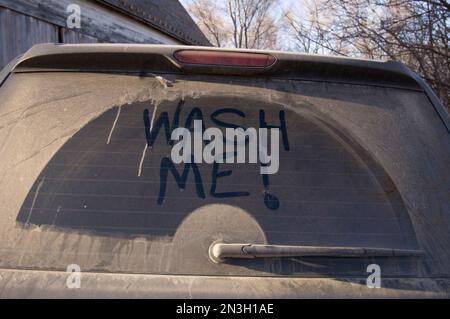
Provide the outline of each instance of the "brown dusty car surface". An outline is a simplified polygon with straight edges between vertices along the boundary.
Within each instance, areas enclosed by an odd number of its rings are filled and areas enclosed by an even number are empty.
[[[400,63],[339,58],[270,51],[239,51],[198,47],[141,45],[47,45],[35,46],[0,72],[0,298],[45,297],[269,298],[329,297],[382,298],[417,297],[448,298],[450,279],[450,118],[430,88],[416,75]],[[170,133],[177,127],[191,128],[194,120],[202,119],[205,127],[280,128],[280,168],[275,175],[260,175],[260,164],[174,164],[170,159],[171,148]],[[76,264],[81,268],[81,288],[69,290],[67,266]],[[367,287],[368,265],[377,264],[381,271],[381,289]],[[210,251],[215,242],[244,244],[236,247],[224,246]],[[200,57],[200,62],[183,60],[182,52]],[[215,251],[228,258],[214,262],[210,257]],[[219,55],[220,65],[210,61],[210,53]],[[252,66],[242,64],[254,58],[259,62]]]

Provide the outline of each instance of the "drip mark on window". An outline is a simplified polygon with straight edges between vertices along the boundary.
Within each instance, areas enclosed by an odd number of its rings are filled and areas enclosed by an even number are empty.
[[[144,160],[148,146],[148,143],[146,142],[143,150],[139,165],[138,172],[137,176],[140,177],[142,172],[142,168]],[[155,106],[153,110],[152,116],[150,124],[150,129],[149,131],[151,132],[153,128],[153,125],[155,118],[158,106],[158,104],[155,104]]]
[[[110,144],[111,138],[116,125],[120,115],[121,110],[121,106],[119,106],[118,109],[116,116],[111,129],[107,140],[106,144]]]
[[[31,217],[34,207],[37,197],[41,187],[42,187],[43,183],[44,183],[45,177],[40,181],[40,182],[37,187],[36,191],[33,198],[32,204],[30,208],[30,209],[25,225],[28,225],[30,221]]]

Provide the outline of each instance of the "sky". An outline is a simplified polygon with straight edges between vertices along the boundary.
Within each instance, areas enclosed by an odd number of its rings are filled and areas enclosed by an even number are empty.
[[[300,1],[292,0],[277,0],[280,5],[276,7],[273,13],[275,17],[279,17],[284,9],[286,8],[287,9],[295,5],[295,3],[297,3]],[[179,0],[179,1],[186,9],[192,2],[192,0]],[[225,2],[225,0],[216,0],[220,2],[221,1]]]
[[[275,5],[272,14],[275,21],[281,18],[283,12],[287,10],[292,10],[294,7],[299,5],[300,0],[274,0],[278,2],[278,5]],[[289,43],[293,40],[290,36],[284,33],[280,33],[278,41],[281,49],[286,50],[295,50],[293,46]],[[192,0],[179,0],[180,3],[186,8],[194,1]],[[220,1],[224,2],[227,0],[215,0],[220,2]]]

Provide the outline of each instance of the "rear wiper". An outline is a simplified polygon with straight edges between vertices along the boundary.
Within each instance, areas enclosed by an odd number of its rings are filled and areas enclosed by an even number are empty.
[[[336,257],[351,257],[355,258],[378,257],[409,257],[422,255],[424,251],[416,250],[385,248],[351,247],[332,247],[310,246],[271,245],[244,243],[233,243],[213,242],[209,249],[209,255],[212,261],[219,263],[228,258],[255,258],[278,257],[309,257],[313,256]]]

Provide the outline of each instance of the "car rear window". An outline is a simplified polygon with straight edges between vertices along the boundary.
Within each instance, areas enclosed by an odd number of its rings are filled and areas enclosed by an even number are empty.
[[[401,115],[405,108],[419,108],[428,102],[422,92],[401,89],[334,83],[215,76],[90,74],[72,73],[30,73],[12,75],[1,89],[0,126],[2,174],[0,198],[0,267],[64,269],[70,264],[77,264],[85,271],[169,274],[220,275],[365,275],[367,265],[374,262],[373,258],[273,258],[257,260],[236,260],[223,264],[213,264],[208,257],[208,246],[215,241],[296,245],[420,249],[409,206],[393,178],[396,167],[409,164],[394,156],[399,149],[390,149],[385,139],[392,134],[393,143],[400,143],[411,137],[417,123]],[[215,127],[225,133],[227,128],[279,128],[279,170],[273,174],[261,174],[261,163],[174,163],[170,155],[174,145],[169,136],[175,128],[188,128],[193,134],[194,120],[202,120],[205,129]],[[423,271],[418,258],[380,258],[375,261],[383,265],[384,275],[416,275]]]

